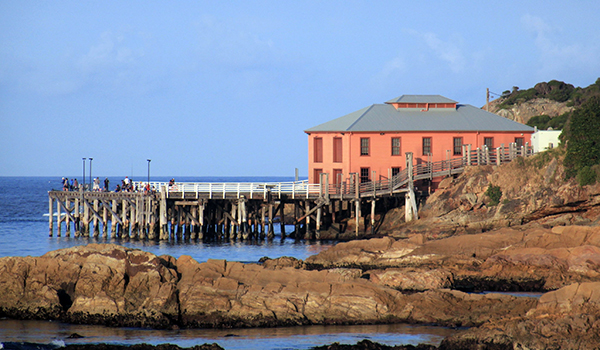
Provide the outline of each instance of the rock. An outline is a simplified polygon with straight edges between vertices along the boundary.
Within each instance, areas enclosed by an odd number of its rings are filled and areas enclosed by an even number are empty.
[[[407,271],[403,269],[391,268],[383,270],[373,270],[365,272],[369,277],[370,281],[376,284],[384,285],[395,289],[407,291],[421,291],[433,289],[451,288],[453,284],[453,276],[449,271],[441,269],[425,270],[415,270]]]
[[[36,318],[47,319],[60,319],[71,322],[92,323],[104,323],[114,321],[114,317],[120,317],[117,325],[161,327],[170,323],[169,317],[176,317],[178,313],[175,294],[177,276],[176,271],[166,268],[158,258],[153,254],[109,244],[92,244],[85,246],[63,249],[48,253],[38,258],[0,258],[0,293],[8,297],[0,299],[0,313],[13,318],[25,314],[34,314]]]
[[[489,349],[496,348],[500,345],[509,349],[595,349],[600,348],[600,296],[598,292],[600,286],[600,282],[594,282],[569,285],[556,291],[545,293],[540,299],[537,306],[529,311],[525,316],[514,318],[502,318],[484,324],[478,328],[473,328],[461,334],[445,339],[439,348],[458,348]]]

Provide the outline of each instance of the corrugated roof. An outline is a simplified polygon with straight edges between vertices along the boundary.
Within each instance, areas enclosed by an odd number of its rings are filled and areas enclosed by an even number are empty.
[[[457,103],[457,102],[440,95],[404,95],[388,101],[385,103]]]
[[[510,131],[533,132],[533,128],[505,118],[470,105],[458,104],[456,109],[430,109],[426,111],[415,109],[396,109],[388,104],[375,104],[352,113],[308,129],[304,132],[316,132],[321,131],[332,132],[337,131],[360,132],[409,131]]]

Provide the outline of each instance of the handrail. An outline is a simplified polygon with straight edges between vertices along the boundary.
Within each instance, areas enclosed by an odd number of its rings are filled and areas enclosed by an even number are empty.
[[[330,195],[338,195],[342,197],[353,198],[364,196],[376,196],[382,193],[391,193],[402,191],[411,179],[416,180],[431,179],[435,177],[455,175],[463,172],[466,166],[489,165],[499,165],[511,161],[517,157],[523,157],[533,155],[533,148],[528,145],[518,147],[513,143],[507,147],[503,146],[491,149],[484,147],[464,152],[461,156],[439,161],[419,163],[413,166],[413,173],[410,177],[406,168],[390,178],[356,184],[356,178],[350,177],[340,183],[326,184],[311,184],[307,180],[291,182],[267,182],[261,183],[247,182],[234,183],[230,182],[212,183],[192,183],[178,182],[171,184],[167,182],[150,182],[150,186],[154,191],[161,192],[167,188],[167,197],[186,198],[186,193],[193,193],[197,199],[201,193],[209,198],[239,198],[243,196],[252,199],[258,196],[264,198],[270,196],[281,199],[284,195],[294,198],[326,197]],[[143,189],[147,183],[142,181],[133,181],[134,188]]]

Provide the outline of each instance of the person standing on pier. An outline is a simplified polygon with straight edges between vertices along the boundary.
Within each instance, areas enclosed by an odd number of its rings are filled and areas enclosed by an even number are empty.
[[[107,178],[105,178],[104,183],[104,190],[105,192],[109,192],[109,179]]]

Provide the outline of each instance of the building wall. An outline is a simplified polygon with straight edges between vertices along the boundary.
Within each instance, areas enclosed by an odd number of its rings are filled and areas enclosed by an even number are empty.
[[[548,149],[558,147],[559,143],[559,137],[563,130],[539,130],[532,134],[532,144],[534,152],[539,152],[544,151]]]
[[[405,153],[412,151],[416,164],[428,162],[428,156],[423,154],[422,147],[423,137],[431,137],[432,143],[432,161],[439,161],[454,157],[453,150],[453,141],[455,137],[462,137],[462,143],[466,145],[470,143],[473,150],[484,145],[484,141],[487,136],[493,138],[493,147],[500,147],[503,143],[507,148],[510,143],[515,142],[516,137],[523,138],[523,144],[527,143],[531,145],[531,133],[524,132],[381,132],[350,133],[332,132],[313,132],[308,135],[309,173],[309,182],[314,183],[319,183],[318,172],[329,173],[329,183],[337,182],[332,174],[341,172],[346,179],[350,173],[360,173],[361,168],[369,168],[369,180],[378,180],[382,177],[388,177],[393,167],[404,169],[406,165]],[[333,141],[335,137],[341,137],[343,150],[342,162],[334,162]],[[321,138],[323,147],[322,162],[315,162],[314,138]],[[392,140],[395,136],[400,138],[400,155],[392,155]],[[361,155],[361,138],[369,138],[369,155]],[[375,178],[372,177],[375,170]]]

